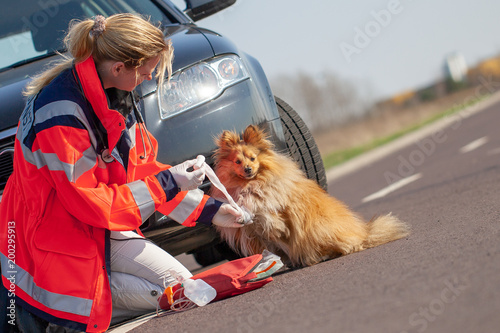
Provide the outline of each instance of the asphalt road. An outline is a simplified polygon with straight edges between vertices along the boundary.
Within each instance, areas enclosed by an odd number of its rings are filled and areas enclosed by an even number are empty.
[[[135,328],[131,332],[392,332],[500,332],[500,152],[500,101],[481,111],[472,115],[464,111],[443,130],[435,130],[420,140],[329,182],[329,192],[368,219],[377,214],[392,212],[411,225],[412,233],[408,238],[302,269],[284,272],[276,275],[274,281],[262,288],[248,293],[185,312],[153,319]]]

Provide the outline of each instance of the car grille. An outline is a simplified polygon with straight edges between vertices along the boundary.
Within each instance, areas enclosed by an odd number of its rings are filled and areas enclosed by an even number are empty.
[[[0,155],[0,193],[2,192],[10,175],[12,174],[13,170],[13,155],[8,152]],[[0,139],[0,152],[6,149],[13,149],[14,147],[15,136],[10,136],[5,138]]]

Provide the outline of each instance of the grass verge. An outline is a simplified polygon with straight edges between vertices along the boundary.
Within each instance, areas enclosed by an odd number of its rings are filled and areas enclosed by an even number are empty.
[[[442,112],[436,114],[423,121],[416,124],[395,132],[387,136],[376,139],[369,143],[337,151],[330,153],[323,157],[324,166],[326,170],[337,165],[339,165],[353,158],[378,147],[382,146],[403,136],[443,118],[463,110],[485,99],[492,95],[488,94],[469,100],[465,103],[456,105]]]

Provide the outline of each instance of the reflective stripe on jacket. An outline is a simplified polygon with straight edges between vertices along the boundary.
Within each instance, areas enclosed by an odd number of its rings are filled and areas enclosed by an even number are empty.
[[[221,204],[199,191],[179,192],[171,173],[166,170],[170,167],[157,161],[157,143],[155,139],[147,140],[144,126],[139,126],[133,113],[124,116],[117,111],[109,109],[106,96],[96,72],[94,61],[90,58],[59,75],[35,97],[29,99],[20,120],[15,142],[14,169],[4,191],[0,208],[0,258],[3,282],[8,290],[15,289],[16,302],[46,320],[82,331],[95,332],[105,331],[110,323],[112,307],[109,277],[109,230],[124,231],[137,229],[156,209],[164,212],[180,223],[191,227],[197,221],[209,223]]]

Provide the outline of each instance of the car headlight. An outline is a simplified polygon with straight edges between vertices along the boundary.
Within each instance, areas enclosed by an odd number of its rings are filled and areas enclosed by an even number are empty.
[[[159,98],[161,118],[165,119],[186,111],[216,98],[223,93],[225,89],[237,83],[249,78],[248,74],[241,60],[235,55],[225,55],[201,62],[177,72],[172,75],[170,81],[165,83],[163,88],[163,92]]]

